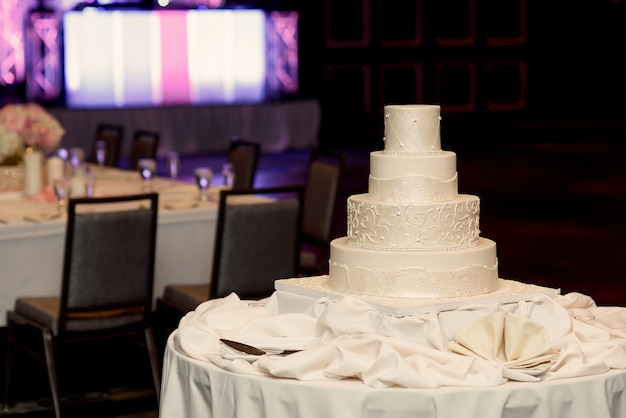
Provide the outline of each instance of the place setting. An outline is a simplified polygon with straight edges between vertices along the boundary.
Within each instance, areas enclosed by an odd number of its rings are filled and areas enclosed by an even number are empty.
[[[35,223],[38,223],[50,221],[63,217],[66,213],[67,209],[68,199],[70,198],[71,184],[70,180],[66,177],[60,177],[53,180],[53,190],[57,205],[55,210],[48,210],[36,213],[24,215],[23,217],[24,221]]]
[[[231,187],[233,177],[232,173],[224,179],[230,179],[230,183],[225,181],[225,184],[220,186],[213,184],[215,179],[213,170],[208,166],[196,167],[193,171],[193,176],[195,185],[187,184],[180,184],[175,187],[164,190],[164,198],[168,200],[163,206],[167,210],[178,210],[193,209],[205,204],[217,202],[220,190]],[[174,193],[183,198],[181,199],[170,199]]]

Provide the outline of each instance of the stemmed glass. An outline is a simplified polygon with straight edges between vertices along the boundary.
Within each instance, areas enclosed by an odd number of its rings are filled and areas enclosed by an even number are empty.
[[[77,174],[80,170],[81,167],[84,162],[85,158],[85,154],[84,149],[79,147],[70,148],[69,153],[69,160],[74,174]]]
[[[101,167],[105,165],[107,156],[107,145],[106,141],[102,140],[98,140],[96,143],[96,159],[99,167],[100,166]]]
[[[180,167],[180,160],[177,152],[172,151],[168,153],[167,158],[167,162],[168,170],[170,178],[174,180],[178,178],[179,171]]]
[[[68,198],[69,194],[70,183],[68,177],[62,177],[54,179],[53,184],[54,192],[57,199],[58,205],[58,211],[61,213],[65,213],[67,209]]]
[[[69,153],[67,149],[65,148],[59,148],[56,153],[56,156],[60,158],[63,162],[63,171],[65,176],[69,175],[70,171],[69,164]]]
[[[222,167],[223,183],[226,186],[232,188],[234,180],[234,171],[233,164],[231,163],[224,163]]]
[[[156,172],[156,160],[147,158],[149,159],[139,159],[137,163],[140,175],[143,180],[143,190],[147,192],[151,191],[151,179],[155,176]]]
[[[208,191],[210,187],[212,179],[213,174],[211,169],[206,167],[199,167],[194,170],[194,177],[200,193],[199,198],[200,201],[209,201]]]
[[[94,197],[95,195],[95,182],[96,182],[94,174],[90,172],[87,172],[84,179],[85,183],[85,196],[88,197]]]

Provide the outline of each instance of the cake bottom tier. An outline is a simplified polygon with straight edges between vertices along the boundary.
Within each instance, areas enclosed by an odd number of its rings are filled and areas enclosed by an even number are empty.
[[[480,238],[479,245],[470,248],[442,251],[379,251],[350,245],[346,236],[333,240],[330,245],[329,285],[332,289],[349,294],[409,298],[436,298],[470,296],[488,293],[498,289],[498,274],[496,248],[495,242],[485,238]]]

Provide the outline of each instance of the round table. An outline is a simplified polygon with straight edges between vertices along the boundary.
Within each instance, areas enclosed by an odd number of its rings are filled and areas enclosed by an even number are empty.
[[[409,417],[456,418],[460,417],[493,418],[523,417],[528,418],[613,418],[626,416],[626,370],[612,370],[604,374],[539,382],[510,382],[494,387],[443,387],[435,389],[371,388],[356,380],[328,381],[302,381],[232,373],[219,368],[211,363],[190,358],[179,351],[174,338],[176,331],[169,337],[164,358],[160,418],[194,417],[289,418],[323,417],[328,418],[361,417],[366,418],[392,417],[397,418]]]

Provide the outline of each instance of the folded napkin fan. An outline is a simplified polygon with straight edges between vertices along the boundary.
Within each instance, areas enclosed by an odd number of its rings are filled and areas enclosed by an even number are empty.
[[[454,352],[465,355],[479,357],[489,361],[494,362],[508,368],[545,371],[556,358],[558,353],[552,348],[548,334],[543,326],[525,317],[507,312],[497,312],[480,318],[460,331],[455,338],[449,342],[449,348]]]

